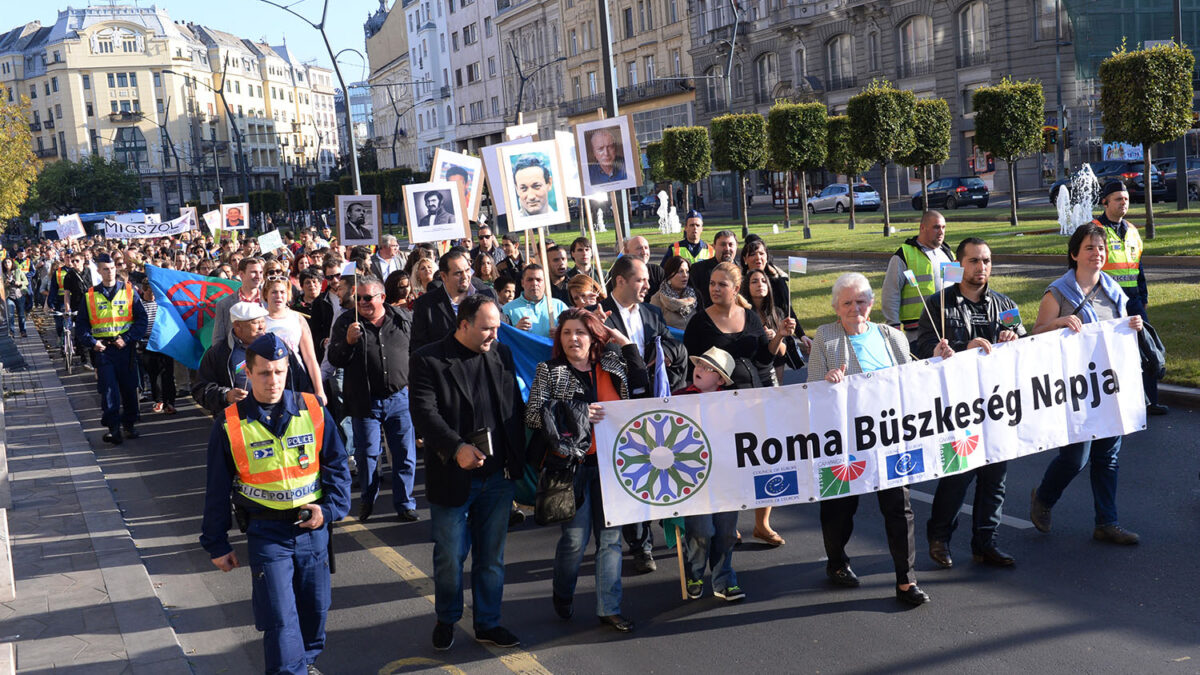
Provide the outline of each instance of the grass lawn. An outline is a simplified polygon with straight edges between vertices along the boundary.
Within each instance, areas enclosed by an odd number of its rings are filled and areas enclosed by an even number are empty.
[[[856,230],[848,230],[848,214],[818,214],[810,218],[811,240],[804,240],[801,213],[791,213],[791,230],[783,229],[783,213],[780,209],[773,217],[763,216],[752,217],[750,230],[764,237],[771,249],[785,250],[893,252],[904,240],[916,234],[920,215],[911,211],[894,212],[891,223],[897,232],[886,238],[882,236],[882,212],[856,213]],[[975,236],[988,240],[994,253],[1065,254],[1067,239],[1058,235],[1058,223],[1049,208],[1023,210],[1019,212],[1020,224],[1016,229],[1007,224],[1007,210],[990,209],[968,209],[944,212],[948,223],[946,241],[953,248],[964,237]],[[1156,220],[1156,238],[1145,242],[1147,255],[1200,255],[1200,208],[1189,214]],[[679,235],[668,236],[659,234],[656,223],[650,227],[640,227],[634,219],[634,233],[645,236],[653,247],[664,247],[679,239]],[[705,239],[710,240],[719,229],[732,229],[740,235],[740,222],[726,217],[708,217],[705,222]],[[1130,212],[1129,220],[1139,225],[1143,222],[1142,211],[1136,208]],[[779,225],[780,234],[773,234],[772,225]],[[1051,229],[1049,234],[1034,234]]]
[[[1167,350],[1167,374],[1164,381],[1181,386],[1200,387],[1200,315],[1195,311],[1200,305],[1200,284],[1172,283],[1154,285],[1150,317]],[[831,288],[839,272],[829,272],[809,275],[793,275],[791,283],[793,305],[801,324],[810,335],[821,325],[835,320],[830,301]],[[1050,280],[1023,276],[1000,276],[993,279],[992,288],[1007,295],[1019,304],[1022,319],[1028,329],[1036,318],[1037,306]],[[878,297],[883,279],[883,272],[867,275]],[[877,303],[871,319],[882,322],[882,315]]]

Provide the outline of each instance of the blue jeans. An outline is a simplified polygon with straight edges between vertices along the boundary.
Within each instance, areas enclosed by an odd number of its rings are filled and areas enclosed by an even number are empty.
[[[738,511],[684,517],[685,535],[684,540],[687,576],[689,581],[703,580],[706,570],[712,569],[712,587],[714,591],[723,592],[730,587],[739,585],[732,564],[733,550],[737,540],[737,530]]]
[[[938,480],[927,528],[927,537],[929,541],[949,542],[958,522],[959,512],[965,499],[966,492],[972,481],[976,482],[974,495],[971,548],[973,553],[980,553],[995,546],[996,531],[1001,521],[1007,471],[1007,462],[997,462],[984,465],[974,470],[946,476]]]
[[[358,469],[362,503],[373,505],[380,487],[380,479],[377,473],[378,459],[381,453],[381,428],[386,437],[391,459],[392,483],[392,500],[397,514],[417,507],[413,494],[416,461],[415,448],[415,436],[409,411],[409,391],[407,387],[385,399],[373,400],[369,417],[352,417],[353,441]]]
[[[487,477],[472,477],[470,490],[466,503],[457,507],[430,505],[432,531],[435,592],[435,610],[439,623],[456,624],[463,614],[463,564],[469,550],[472,556],[471,580],[474,614],[474,627],[477,632],[497,626],[499,622],[504,580],[504,554],[510,508],[516,484],[504,477],[503,471],[497,471]]]
[[[1038,501],[1051,508],[1060,498],[1067,485],[1081,472],[1091,459],[1091,480],[1094,502],[1096,527],[1119,523],[1115,499],[1118,480],[1118,458],[1122,437],[1118,436],[1068,445],[1059,449],[1059,454],[1051,461],[1037,490]]]
[[[285,522],[252,519],[247,532],[247,539],[252,580],[252,604],[256,628],[263,632],[264,658],[267,673],[307,674],[307,665],[313,663],[324,647],[326,617],[331,600],[330,573],[328,562],[328,527],[311,530],[305,530]]]
[[[597,591],[597,616],[619,615],[622,591],[621,578],[622,545],[621,541],[622,527],[604,527],[598,466],[579,466],[576,481],[576,494],[583,494],[583,503],[578,506],[575,517],[562,525],[562,533],[557,545],[553,568],[553,594],[562,599],[573,599],[585,547],[594,528],[596,535],[595,576]]]
[[[26,331],[25,321],[26,313],[25,304],[23,300],[14,301],[10,298],[7,303],[8,311],[8,331],[11,337],[15,335],[18,328],[23,335]]]

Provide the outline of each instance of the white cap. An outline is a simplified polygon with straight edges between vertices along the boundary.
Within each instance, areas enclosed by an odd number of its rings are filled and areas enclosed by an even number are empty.
[[[249,321],[269,316],[267,310],[257,303],[249,302],[238,302],[232,306],[230,314],[232,321]]]

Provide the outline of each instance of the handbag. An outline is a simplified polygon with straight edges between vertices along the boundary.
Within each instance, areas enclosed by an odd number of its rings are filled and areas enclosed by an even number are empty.
[[[534,514],[535,523],[543,526],[572,520],[576,513],[576,500],[575,487],[577,462],[552,461],[542,468],[537,487]]]
[[[548,402],[542,411],[543,426],[541,434],[546,450],[541,466],[535,498],[534,520],[540,525],[547,525],[569,521],[574,518],[579,500],[576,493],[576,470],[586,456],[591,442],[591,426],[588,420],[587,404],[581,401],[557,399]]]
[[[1157,332],[1149,322],[1143,319],[1143,328],[1137,334],[1143,372],[1155,373],[1156,379],[1162,379],[1165,374],[1165,348]]]

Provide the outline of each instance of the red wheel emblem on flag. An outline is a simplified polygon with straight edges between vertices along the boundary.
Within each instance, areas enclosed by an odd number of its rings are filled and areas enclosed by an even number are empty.
[[[960,457],[966,457],[972,454],[976,449],[978,445],[980,437],[979,435],[970,435],[965,438],[960,440],[956,440],[952,442],[953,451]]]
[[[189,329],[194,333],[199,332],[205,324],[206,319],[215,319],[215,305],[218,300],[232,292],[231,288],[221,283],[201,280],[185,280],[172,285],[167,292],[169,299],[179,309],[181,317],[187,322]]]

